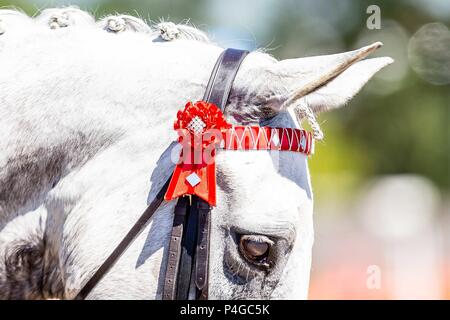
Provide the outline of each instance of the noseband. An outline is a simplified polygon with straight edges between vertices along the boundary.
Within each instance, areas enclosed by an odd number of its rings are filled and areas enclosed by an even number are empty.
[[[208,299],[208,282],[211,203],[196,195],[192,194],[187,197],[179,197],[175,209],[172,229],[168,251],[168,255],[162,296],[163,300],[201,300]],[[294,151],[310,154],[313,149],[313,140],[310,133],[300,129],[257,127],[242,127],[236,126],[227,130],[228,138],[224,138],[222,148],[229,150],[279,150]],[[242,62],[247,55],[248,51],[228,48],[222,53],[215,64],[202,101],[215,105],[224,113],[233,82]],[[171,185],[172,176],[164,185],[135,224],[109,256],[80,290],[75,299],[85,299],[92,290],[117,261],[143,229],[164,200]]]

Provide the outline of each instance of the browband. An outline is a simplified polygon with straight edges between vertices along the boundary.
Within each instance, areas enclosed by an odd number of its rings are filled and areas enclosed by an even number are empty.
[[[314,153],[314,141],[312,133],[305,130],[293,128],[280,128],[251,126],[234,126],[224,132],[221,148],[227,150],[264,150],[287,151],[299,152],[308,155]]]

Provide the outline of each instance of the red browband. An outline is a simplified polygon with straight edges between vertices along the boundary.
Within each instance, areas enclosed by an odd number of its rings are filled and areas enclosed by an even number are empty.
[[[314,140],[311,132],[304,130],[292,128],[279,128],[250,126],[233,126],[225,131],[223,134],[223,142],[220,147],[226,150],[267,150],[290,151],[303,153],[310,156],[314,151]]]
[[[227,122],[221,110],[216,105],[201,101],[194,103],[188,102],[184,109],[179,111],[174,126],[179,135],[179,142],[185,146],[180,155],[180,160],[175,168],[164,198],[168,201],[184,195],[195,195],[208,202],[212,206],[216,206],[216,189],[215,148],[221,148],[227,150],[270,150],[299,152],[308,155],[312,154],[314,147],[312,134],[304,130],[292,128],[278,128],[251,126],[233,126]]]

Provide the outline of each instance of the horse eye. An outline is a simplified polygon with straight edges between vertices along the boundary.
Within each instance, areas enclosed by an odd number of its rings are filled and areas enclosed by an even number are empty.
[[[271,265],[269,258],[270,249],[274,242],[268,238],[264,236],[258,235],[241,235],[239,243],[239,248],[240,252],[246,260],[258,266],[269,268]]]

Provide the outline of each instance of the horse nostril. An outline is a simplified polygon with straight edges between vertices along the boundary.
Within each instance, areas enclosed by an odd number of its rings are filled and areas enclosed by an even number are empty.
[[[270,251],[271,246],[273,245],[273,241],[268,238],[264,236],[258,235],[241,235],[239,242],[239,249],[241,254],[250,262],[258,266],[262,266],[269,267],[270,265],[268,259]]]

